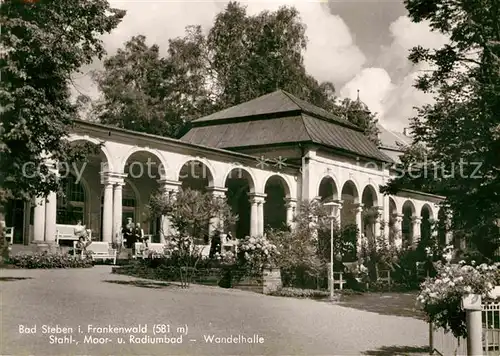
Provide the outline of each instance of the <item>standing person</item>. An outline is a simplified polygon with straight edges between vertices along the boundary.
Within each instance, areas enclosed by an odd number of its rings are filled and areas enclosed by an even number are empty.
[[[216,253],[220,254],[221,252],[221,247],[222,243],[221,238],[221,234],[219,230],[215,230],[212,238],[210,250],[209,255],[210,258],[213,258]]]
[[[132,240],[133,240],[134,224],[132,220],[133,219],[129,217],[128,219],[127,217],[127,223],[123,226],[122,230],[122,234],[123,238],[125,241],[125,247],[128,248],[132,248],[133,245]]]
[[[136,252],[135,249],[135,243],[138,242],[142,242],[144,236],[144,232],[139,223],[136,223],[134,226],[132,234],[133,235],[132,240],[133,240],[132,245],[132,253],[134,256]]]

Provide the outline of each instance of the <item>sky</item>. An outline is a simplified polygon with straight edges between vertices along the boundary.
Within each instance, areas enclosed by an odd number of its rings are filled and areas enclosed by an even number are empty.
[[[334,83],[338,97],[355,99],[359,89],[360,97],[377,116],[380,123],[388,129],[401,132],[408,124],[408,119],[415,114],[414,108],[433,101],[431,97],[412,88],[419,71],[428,68],[422,65],[415,66],[406,59],[410,49],[416,45],[437,49],[447,42],[442,34],[432,32],[426,23],[412,23],[407,16],[402,0],[331,0],[327,1],[295,0],[275,0],[261,1],[249,0],[240,2],[246,4],[248,15],[256,14],[264,10],[275,10],[284,5],[295,6],[307,28],[308,46],[304,54],[306,70],[319,81],[330,81]],[[184,28],[189,25],[201,25],[206,32],[211,26],[216,14],[223,10],[228,1],[193,0],[121,1],[110,0],[113,7],[127,10],[127,14],[121,24],[110,34],[102,37],[109,56],[134,35],[144,34],[149,45],[157,44],[165,55],[169,39],[184,35]],[[76,88],[81,93],[96,97],[98,93],[88,74],[89,68],[100,68],[100,63],[94,63],[91,67],[83,68],[81,74],[75,77]]]

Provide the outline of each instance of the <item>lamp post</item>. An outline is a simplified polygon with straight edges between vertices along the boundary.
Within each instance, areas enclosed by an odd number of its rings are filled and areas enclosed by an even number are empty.
[[[333,232],[334,226],[334,219],[336,218],[338,205],[336,202],[329,202],[324,204],[324,206],[331,206],[332,208],[330,218],[331,224],[330,229],[331,227],[330,234],[330,262],[328,268],[329,280],[329,284],[330,300],[334,300],[334,280],[333,271],[334,251],[333,246],[334,236]]]

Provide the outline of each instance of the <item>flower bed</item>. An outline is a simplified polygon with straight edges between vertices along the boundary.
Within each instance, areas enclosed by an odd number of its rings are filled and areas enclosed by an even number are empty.
[[[92,259],[82,259],[67,255],[55,254],[45,252],[43,253],[37,253],[29,255],[18,255],[10,257],[9,264],[15,266],[16,268],[37,269],[68,268],[85,268],[92,267],[93,263]]]

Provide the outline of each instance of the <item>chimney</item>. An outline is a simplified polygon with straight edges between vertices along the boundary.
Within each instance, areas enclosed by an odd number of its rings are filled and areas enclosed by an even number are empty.
[[[408,137],[409,136],[408,129],[409,128],[404,128],[403,131],[403,135]]]

